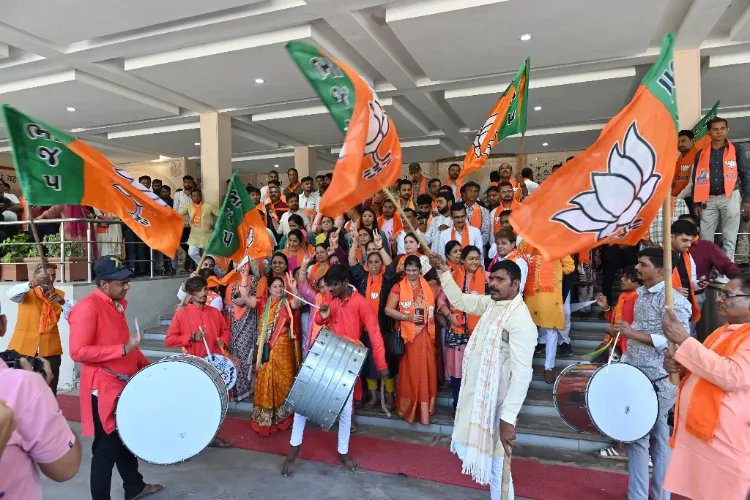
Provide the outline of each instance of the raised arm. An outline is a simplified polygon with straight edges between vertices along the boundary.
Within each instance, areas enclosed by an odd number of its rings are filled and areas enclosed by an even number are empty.
[[[489,296],[483,295],[464,294],[453,279],[447,267],[441,257],[434,254],[430,257],[430,263],[437,269],[441,283],[442,288],[449,302],[456,308],[469,314],[478,315],[482,315],[492,304],[492,300]]]
[[[248,307],[255,308],[257,304],[257,299],[255,296],[251,296],[249,292],[249,263],[245,265],[240,267],[238,271],[241,277],[241,280],[239,288],[240,292],[240,299],[241,305]]]

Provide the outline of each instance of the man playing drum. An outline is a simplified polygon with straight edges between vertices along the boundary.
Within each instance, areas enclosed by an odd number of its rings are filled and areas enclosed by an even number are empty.
[[[521,270],[515,262],[507,260],[497,262],[490,268],[489,295],[464,294],[454,280],[446,263],[434,253],[430,258],[430,264],[438,270],[443,291],[450,302],[455,308],[481,316],[465,349],[463,363],[463,373],[451,445],[451,449],[463,462],[462,473],[471,473],[474,480],[480,484],[490,484],[491,498],[497,500],[501,498],[504,453],[510,455],[516,436],[515,424],[533,376],[532,362],[538,335],[536,326],[522,297],[520,289]],[[508,490],[510,499],[514,498],[512,478]],[[495,422],[490,429],[483,422]]]
[[[642,370],[657,387],[659,409],[656,424],[648,435],[627,445],[629,479],[628,484],[628,499],[639,499],[668,500],[671,494],[663,488],[665,475],[671,452],[668,442],[670,433],[667,417],[669,410],[674,406],[678,388],[671,383],[663,366],[665,353],[668,349],[668,341],[663,332],[662,323],[666,308],[664,279],[663,248],[647,248],[638,252],[638,263],[635,267],[644,286],[638,288],[632,325],[622,320],[614,322],[614,329],[628,339],[627,350],[622,361]],[[691,312],[691,305],[686,298],[676,292],[673,296],[673,310],[679,321],[688,329]],[[651,485],[651,493],[649,497],[649,451],[653,461],[653,471]]]
[[[126,296],[133,273],[117,256],[102,256],[94,262],[96,290],[73,307],[69,316],[70,332],[70,350],[72,360],[82,364],[80,380],[80,405],[83,436],[93,436],[90,488],[92,500],[110,500],[112,469],[116,465],[122,478],[126,500],[138,500],[163,490],[165,486],[146,484],[139,472],[137,459],[125,446],[117,433],[114,413],[117,399],[125,386],[126,380],[149,363],[139,349],[140,335],[129,331],[125,315],[127,305]]]
[[[383,380],[387,380],[389,374],[385,357],[385,350],[376,313],[365,298],[349,286],[349,270],[340,264],[333,264],[324,277],[328,291],[318,312],[315,317],[316,324],[327,327],[335,334],[359,342],[363,329],[368,333],[374,361],[379,374]],[[359,468],[359,464],[348,455],[353,399],[360,399],[362,391],[359,381],[352,394],[345,404],[339,418],[338,456],[343,465],[353,472]],[[296,460],[300,452],[306,420],[304,416],[295,413],[291,441],[291,448],[282,466],[282,476],[286,477],[291,475]]]

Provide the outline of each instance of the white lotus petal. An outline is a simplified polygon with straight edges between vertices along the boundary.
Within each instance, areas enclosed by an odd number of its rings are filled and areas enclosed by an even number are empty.
[[[640,186],[643,181],[642,172],[641,168],[629,157],[620,152],[617,144],[615,144],[610,152],[608,160],[608,169],[610,173],[620,175],[630,180],[636,186]]]
[[[570,209],[558,213],[552,217],[552,220],[566,224],[574,230],[578,232],[598,232],[607,226],[607,224],[595,221],[591,219],[578,209]]]
[[[637,128],[637,122],[634,121],[630,126],[623,142],[623,153],[633,159],[634,161],[642,171],[642,178],[647,179],[654,173],[656,166],[656,157],[653,148],[640,135]]]
[[[661,175],[653,175],[645,182],[638,193],[638,197],[645,206],[648,201],[653,195],[658,183],[661,178]]]
[[[618,175],[610,174],[597,173],[592,175],[592,183],[599,201],[606,210],[618,218],[631,204],[636,196],[636,192],[635,187],[630,180]]]
[[[640,199],[636,199],[623,213],[618,220],[617,223],[623,225],[628,225],[638,214],[643,207],[643,204]]]
[[[580,194],[571,200],[570,203],[578,206],[587,216],[593,220],[608,223],[616,221],[616,216],[608,212],[602,207],[597,198],[596,193],[592,191],[588,191]]]
[[[606,227],[601,230],[597,236],[598,239],[602,239],[607,237],[613,234],[615,234],[620,227],[617,223],[613,223],[606,226]]]

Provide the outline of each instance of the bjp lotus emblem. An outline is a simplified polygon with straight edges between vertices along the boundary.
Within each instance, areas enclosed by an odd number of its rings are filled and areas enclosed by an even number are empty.
[[[363,177],[367,180],[371,180],[388,166],[392,160],[392,153],[388,148],[384,151],[380,151],[381,146],[391,131],[391,123],[385,111],[376,97],[368,103],[370,108],[368,130],[364,153],[365,158],[369,156],[374,165],[363,172]]]
[[[486,121],[477,134],[473,142],[474,154],[476,158],[480,158],[484,155],[488,156],[496,139],[493,138],[489,141],[484,152],[481,149],[482,144],[489,131],[492,127],[497,116],[496,113],[489,116]]]
[[[591,174],[591,185],[593,189],[577,195],[567,202],[577,207],[560,211],[553,216],[552,220],[565,224],[570,230],[579,233],[595,233],[598,240],[614,235],[621,238],[630,231],[642,226],[643,220],[636,217],[653,196],[661,176],[656,171],[656,154],[654,148],[639,134],[636,120],[627,129],[621,148],[618,142],[613,145],[609,153],[606,172],[595,172]]]

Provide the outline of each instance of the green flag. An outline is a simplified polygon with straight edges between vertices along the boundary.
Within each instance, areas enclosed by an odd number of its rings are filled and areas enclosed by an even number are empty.
[[[241,262],[246,255],[251,259],[266,258],[273,252],[273,245],[261,215],[247,192],[245,187],[235,173],[230,180],[227,194],[222,204],[220,214],[216,221],[213,233],[205,249],[206,254],[230,258],[236,263]]]
[[[718,113],[718,109],[720,105],[720,101],[717,100],[713,107],[709,110],[706,114],[692,129],[694,136],[694,141],[696,142],[703,138],[707,133],[707,122],[712,119],[716,117]]]
[[[510,92],[514,92],[515,94],[510,104],[507,112],[496,136],[498,143],[509,136],[526,132],[527,107],[530,64],[530,58],[527,58],[519,69],[513,81],[506,90],[504,94]]]

